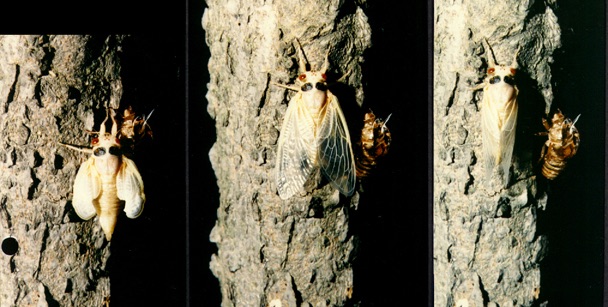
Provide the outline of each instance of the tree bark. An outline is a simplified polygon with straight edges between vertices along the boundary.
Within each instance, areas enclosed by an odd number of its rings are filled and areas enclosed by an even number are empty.
[[[212,272],[219,279],[223,306],[343,306],[352,293],[353,275],[351,260],[354,248],[354,238],[349,232],[349,211],[356,208],[358,197],[344,198],[330,185],[324,183],[307,196],[282,201],[277,195],[274,177],[276,142],[288,98],[284,89],[272,86],[271,82],[286,84],[294,81],[298,73],[297,39],[313,69],[320,68],[329,50],[330,68],[327,75],[335,80],[348,73],[344,81],[348,89],[345,94],[337,94],[345,114],[362,103],[361,68],[362,54],[370,44],[370,33],[367,18],[355,1],[283,1],[278,3],[225,1],[207,1],[203,24],[211,54],[208,66],[211,77],[207,92],[208,111],[216,123],[217,140],[209,154],[219,187],[220,199],[216,224],[209,238],[219,247],[210,264]]]
[[[110,296],[110,281],[105,267],[111,252],[96,219],[84,222],[75,215],[71,203],[73,178],[85,156],[62,146],[58,142],[86,145],[90,139],[87,130],[97,130],[105,114],[105,106],[118,107],[122,93],[118,52],[123,37],[61,36],[4,36],[0,37],[0,109],[0,239],[12,244],[3,245],[3,253],[0,258],[0,306],[102,306]]]
[[[547,252],[548,240],[546,236],[537,232],[537,217],[539,210],[545,210],[547,199],[546,191],[536,178],[533,167],[541,147],[533,133],[542,131],[541,119],[551,108],[553,99],[551,62],[554,51],[560,47],[561,31],[553,11],[555,2],[525,1],[504,1],[499,3],[482,1],[435,1],[434,86],[433,112],[434,128],[434,193],[433,208],[434,230],[434,306],[531,306],[542,302],[542,292],[540,264]],[[491,52],[481,43],[486,38],[499,64],[510,64],[519,46],[517,81],[519,91],[519,112],[511,183],[505,188],[486,181],[482,163],[479,109],[482,92],[471,90],[484,79]]]

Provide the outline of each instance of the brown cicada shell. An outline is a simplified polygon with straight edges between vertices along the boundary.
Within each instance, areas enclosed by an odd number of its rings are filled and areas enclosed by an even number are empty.
[[[153,111],[147,116],[136,116],[131,106],[128,106],[123,112],[122,121],[119,133],[122,139],[127,138],[132,140],[137,141],[148,135],[148,136],[152,137],[152,132],[151,128],[147,122],[153,112]]]
[[[371,110],[364,116],[364,125],[361,132],[361,137],[358,143],[358,154],[356,158],[356,174],[359,179],[369,176],[370,172],[376,167],[378,159],[379,159],[387,154],[390,147],[391,139],[391,134],[386,124],[390,118],[390,114],[385,121],[375,116]]]
[[[542,118],[543,124],[547,131],[539,133],[539,135],[548,135],[548,139],[543,146],[539,163],[543,163],[541,167],[541,173],[548,179],[553,180],[563,171],[566,166],[568,160],[572,158],[576,153],[578,149],[580,141],[580,136],[575,124],[579,117],[573,121],[565,117],[559,109],[553,115],[551,125],[546,119]]]
[[[133,155],[135,145],[147,136],[152,137],[152,131],[148,121],[154,110],[147,116],[137,116],[132,107],[128,106],[123,112],[118,137],[124,149],[125,154],[129,157]]]

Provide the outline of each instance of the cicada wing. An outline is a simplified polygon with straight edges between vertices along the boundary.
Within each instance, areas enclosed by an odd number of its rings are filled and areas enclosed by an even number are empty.
[[[117,197],[125,202],[124,210],[128,218],[136,218],[142,213],[145,201],[144,184],[140,174],[134,162],[130,159],[123,156],[122,159],[122,163],[117,173],[116,180]]]
[[[506,114],[501,131],[500,145],[499,145],[501,157],[500,162],[500,167],[503,173],[503,181],[505,185],[509,183],[509,169],[511,165],[516,133],[516,128],[518,112],[518,105],[516,99],[517,95],[515,95],[513,99],[506,104]]]
[[[495,165],[497,165],[500,161],[500,141],[501,135],[500,131],[499,116],[497,108],[495,107],[496,103],[492,101],[492,95],[489,95],[487,88],[484,91],[484,95],[482,101],[482,106],[480,111],[481,115],[481,127],[483,156],[483,163],[487,178],[489,178]]]
[[[276,163],[276,183],[279,196],[284,200],[289,198],[298,192],[303,191],[306,182],[314,169],[316,165],[316,145],[314,129],[314,122],[312,117],[302,102],[300,94],[296,94],[287,108],[278,141]]]
[[[101,190],[101,179],[95,167],[95,161],[93,158],[89,158],[88,160],[82,163],[76,175],[73,187],[73,195],[72,204],[77,215],[84,220],[88,220],[98,213],[93,201],[99,197]]]
[[[350,136],[346,121],[337,99],[333,94],[327,91],[327,97],[328,101],[325,107],[325,111],[320,124],[320,129],[318,133],[319,143],[319,162],[323,174],[333,186],[346,196],[350,196],[354,193],[356,176],[354,159],[351,144]]]

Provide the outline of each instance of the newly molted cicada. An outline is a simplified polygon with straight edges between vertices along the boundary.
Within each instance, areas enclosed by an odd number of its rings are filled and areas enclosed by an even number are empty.
[[[483,83],[476,87],[476,89],[483,88],[483,98],[481,104],[481,127],[484,167],[486,172],[486,176],[489,178],[495,166],[499,166],[503,183],[506,187],[509,181],[509,173],[515,140],[518,111],[518,90],[515,84],[515,76],[517,69],[517,56],[518,52],[515,52],[513,61],[511,65],[498,65],[495,61],[490,46],[486,42],[488,49],[488,64],[487,75]]]
[[[285,114],[277,145],[276,182],[279,196],[283,199],[287,199],[298,192],[304,192],[307,184],[314,172],[320,168],[322,174],[330,183],[344,195],[349,196],[353,194],[355,185],[355,165],[349,132],[346,121],[336,96],[329,92],[325,73],[328,67],[328,53],[324,63],[319,71],[306,71],[306,63],[301,59],[300,64],[300,74],[293,86],[274,84],[297,92],[291,99]]]
[[[102,123],[96,137],[92,139],[91,144],[92,148],[83,148],[67,144],[63,144],[69,148],[90,154],[89,158],[81,165],[76,175],[73,187],[73,196],[72,203],[76,213],[80,218],[87,220],[96,215],[108,241],[111,240],[119,213],[123,209],[128,218],[137,218],[143,210],[145,201],[144,186],[141,176],[134,162],[122,154],[120,142],[117,137],[118,129],[116,122],[109,109],[106,117]],[[105,125],[109,116],[113,122],[111,133],[107,133]]]

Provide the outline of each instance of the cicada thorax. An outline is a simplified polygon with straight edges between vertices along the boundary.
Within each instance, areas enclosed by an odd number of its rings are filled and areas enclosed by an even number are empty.
[[[364,115],[364,124],[361,132],[361,136],[358,145],[358,153],[356,157],[356,174],[359,179],[369,176],[372,170],[376,167],[378,160],[387,154],[390,147],[391,139],[391,135],[386,123],[389,120],[384,121],[381,119],[376,117],[371,110]]]
[[[543,124],[547,132],[541,134],[548,134],[548,139],[545,143],[541,152],[541,157],[540,161],[542,162],[541,171],[544,177],[551,180],[555,179],[565,168],[569,159],[573,157],[579,149],[580,137],[578,130],[574,125],[578,117],[573,121],[563,115],[559,108],[554,114],[550,124],[544,117]]]

